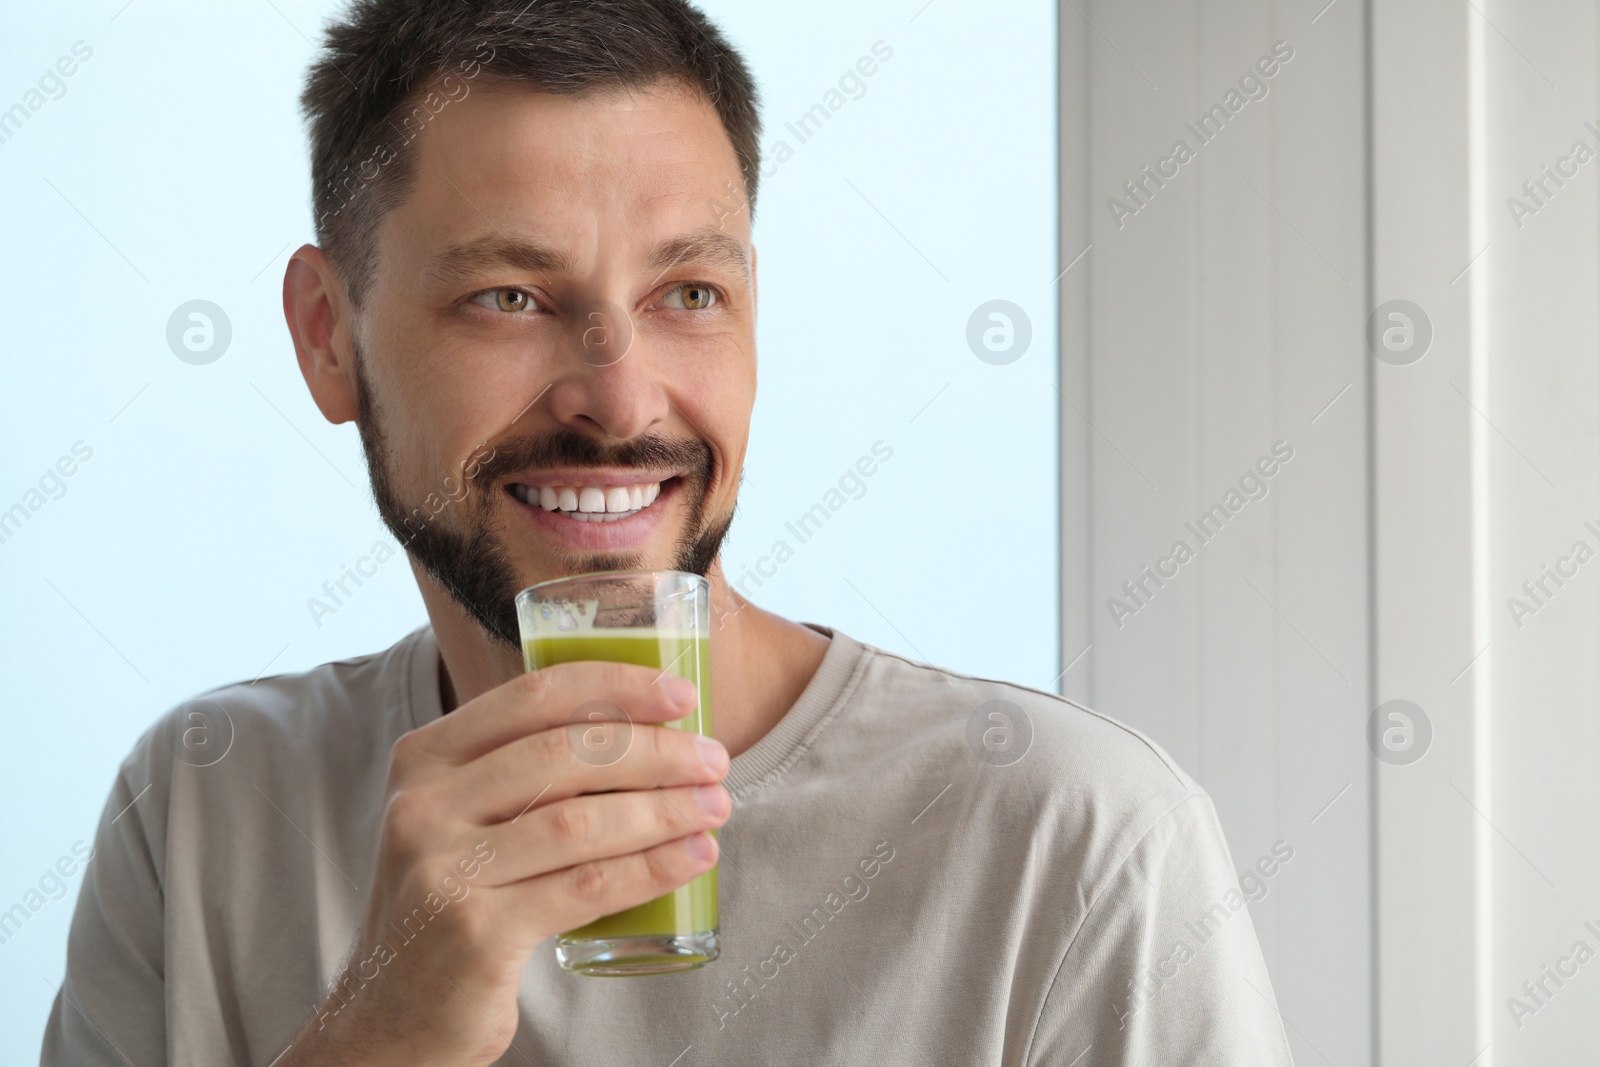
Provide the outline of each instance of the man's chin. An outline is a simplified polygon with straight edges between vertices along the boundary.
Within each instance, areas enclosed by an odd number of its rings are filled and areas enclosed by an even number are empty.
[[[540,582],[601,571],[657,569],[686,571],[706,576],[713,564],[731,523],[731,514],[696,535],[683,535],[666,547],[655,546],[642,552],[575,552],[542,546],[537,558],[529,558],[528,538],[485,516],[472,530],[457,530],[438,522],[415,533],[408,547],[439,586],[479,625],[488,638],[520,654],[520,639],[514,599],[521,590]]]
[[[542,566],[519,571],[520,589],[524,589],[532,585],[564,578],[607,571],[633,570],[674,569],[667,565],[654,566],[642,555],[591,554],[570,557]]]

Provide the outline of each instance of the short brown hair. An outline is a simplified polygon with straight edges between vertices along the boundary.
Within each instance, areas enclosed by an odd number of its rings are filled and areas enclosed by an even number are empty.
[[[745,201],[753,212],[759,171],[758,92],[742,59],[701,11],[681,0],[430,0],[353,0],[342,19],[327,26],[322,51],[308,74],[300,103],[310,130],[314,222],[318,243],[344,276],[353,305],[360,307],[375,268],[376,230],[385,213],[404,200],[414,176],[411,154],[405,150],[434,114],[469,91],[466,81],[486,74],[490,82],[521,82],[544,92],[574,94],[610,89],[643,88],[663,79],[676,80],[703,93],[716,110],[737,157],[745,185]]]

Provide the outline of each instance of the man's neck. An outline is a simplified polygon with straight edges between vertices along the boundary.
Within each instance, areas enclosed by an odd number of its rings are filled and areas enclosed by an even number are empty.
[[[714,734],[735,757],[753,745],[783,717],[810,681],[828,648],[828,638],[809,628],[766,612],[740,597],[726,586],[718,563],[710,570],[713,719]],[[519,652],[487,637],[480,626],[421,569],[413,565],[441,654],[440,697],[446,713],[514,677],[523,670]]]

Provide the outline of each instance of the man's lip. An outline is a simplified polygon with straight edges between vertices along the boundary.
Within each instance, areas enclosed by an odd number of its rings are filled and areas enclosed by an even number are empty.
[[[545,488],[591,486],[622,487],[660,483],[681,476],[682,472],[674,471],[649,472],[633,468],[577,468],[561,470],[544,470],[517,475],[506,480],[505,485],[518,484],[535,488]]]

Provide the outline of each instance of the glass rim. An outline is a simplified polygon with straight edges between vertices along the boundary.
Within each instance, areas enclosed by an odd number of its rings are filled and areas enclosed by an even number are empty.
[[[570,575],[543,581],[522,589],[514,599],[514,603],[519,606],[525,601],[547,587],[562,583],[592,579],[614,579],[626,576],[632,577],[649,576],[676,576],[688,578],[702,583],[709,594],[709,578],[694,572],[671,569],[614,569]]]

